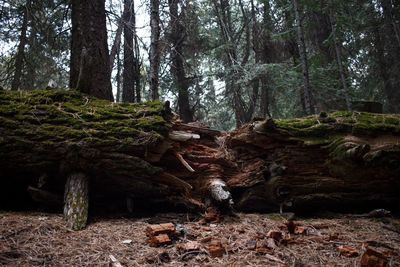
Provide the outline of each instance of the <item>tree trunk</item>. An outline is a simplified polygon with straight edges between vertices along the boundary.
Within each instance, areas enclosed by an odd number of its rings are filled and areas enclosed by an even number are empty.
[[[84,1],[72,0],[72,33],[71,50],[70,73],[70,87],[75,88],[84,93],[95,96],[99,98],[112,101],[113,97],[111,84],[110,61],[108,50],[107,39],[105,4],[104,0]]]
[[[114,41],[110,53],[110,72],[112,73],[114,66],[115,57],[116,57],[120,50],[122,32],[125,26],[123,19],[120,19],[118,23],[117,31],[116,32]]]
[[[68,176],[65,187],[64,200],[64,216],[67,222],[68,227],[73,230],[81,230],[86,227],[88,217],[89,203],[89,183],[88,178],[85,174],[81,173],[75,173]]]
[[[123,73],[122,96],[122,102],[134,102],[135,98],[135,64],[134,45],[133,40],[134,42],[133,29],[134,25],[132,25],[133,17],[135,16],[133,8],[134,4],[132,0],[124,0],[124,12],[123,16],[124,24],[124,56]]]
[[[117,66],[116,81],[117,85],[116,100],[117,103],[121,102],[121,66],[120,53],[120,49],[119,47],[117,54]]]
[[[178,14],[178,8],[179,0],[170,0],[168,1],[171,19],[171,27],[170,42],[172,46],[171,51],[171,56],[172,62],[171,69],[174,79],[174,83],[178,90],[178,106],[179,114],[182,119],[185,123],[193,121],[193,116],[189,101],[189,82],[186,76],[185,71],[183,55],[183,44],[186,40],[185,33],[185,29],[180,20],[184,18]]]
[[[387,97],[388,105],[388,111],[392,113],[400,113],[400,107],[399,105],[400,101],[400,43],[397,38],[398,38],[396,28],[397,24],[393,17],[393,6],[392,1],[388,0],[380,0],[381,4],[383,13],[384,25],[383,30],[384,36],[383,51],[381,52],[383,56],[385,66],[383,66],[387,73],[387,78],[383,81],[385,85],[384,90]]]
[[[22,22],[18,46],[17,51],[15,58],[15,62],[14,67],[15,65],[14,76],[11,85],[11,90],[16,90],[20,89],[22,73],[24,67],[25,51],[25,47],[27,43],[27,35],[28,19],[29,15],[30,1],[28,0],[25,5],[23,9]]]
[[[309,74],[309,70],[307,54],[306,46],[304,38],[304,34],[302,22],[302,17],[299,5],[298,0],[292,0],[295,16],[296,17],[297,35],[298,43],[300,54],[301,63],[303,75],[303,84],[305,108],[306,114],[314,114],[315,112],[314,102],[310,83]]]
[[[134,39],[134,74],[135,86],[136,92],[135,90],[136,98],[136,102],[139,103],[141,102],[141,72],[140,53],[138,39],[137,33],[136,30],[136,16],[134,15],[132,19],[132,23]],[[132,1],[133,5],[132,4],[132,8],[134,8],[134,1]],[[134,9],[133,12],[135,14]]]
[[[159,94],[158,90],[159,84],[159,71],[161,54],[160,43],[160,23],[159,10],[160,4],[159,0],[150,0],[150,17],[151,37],[149,61],[150,61],[150,71],[149,75],[151,96],[152,100],[159,100]]]
[[[337,65],[338,65],[341,83],[342,83],[343,95],[345,99],[347,110],[351,110],[352,109],[351,105],[351,101],[349,91],[347,84],[345,72],[343,66],[341,50],[341,46],[338,43],[338,41],[336,35],[336,19],[334,14],[333,13],[330,15],[330,19],[332,30],[332,36],[335,49],[336,59]]]

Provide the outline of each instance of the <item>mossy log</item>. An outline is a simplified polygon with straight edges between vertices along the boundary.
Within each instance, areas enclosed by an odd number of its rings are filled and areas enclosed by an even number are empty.
[[[252,165],[259,164],[258,174],[253,173],[258,179],[253,178],[243,191],[243,179],[231,178],[227,183],[233,188],[241,189],[236,196],[237,206],[240,210],[257,211],[278,211],[280,206],[284,210],[294,210],[298,212],[337,211],[360,212],[377,208],[385,208],[398,211],[400,207],[400,116],[396,115],[353,112],[335,112],[325,116],[312,116],[304,118],[288,120],[276,120],[274,129],[269,128],[263,132],[258,131],[260,122],[249,125],[232,134],[228,139],[228,147],[236,152],[236,162],[243,162],[243,168],[248,168]]]
[[[83,95],[74,91],[52,90],[23,92],[0,91],[0,204],[2,208],[12,208],[29,199],[26,189],[29,185],[59,196],[64,195],[64,188],[70,174],[81,173],[90,178],[89,205],[91,210],[112,211],[118,209],[134,211],[142,207],[146,210],[153,208],[205,208],[205,201],[212,193],[209,181],[220,181],[227,185],[223,190],[230,193],[236,209],[246,211],[279,211],[279,209],[311,212],[319,210],[360,211],[376,208],[400,209],[400,116],[354,112],[337,112],[296,119],[256,121],[230,133],[219,132],[195,123],[185,124],[171,120],[172,116],[161,103],[153,102],[142,104],[116,104]]]

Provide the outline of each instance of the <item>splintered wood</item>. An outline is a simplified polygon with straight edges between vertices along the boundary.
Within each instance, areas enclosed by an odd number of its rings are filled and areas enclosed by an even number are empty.
[[[146,229],[146,234],[148,238],[147,241],[151,246],[157,247],[163,245],[168,245],[172,243],[171,238],[176,233],[176,229],[174,224],[172,223],[163,223],[165,224],[161,224],[149,225]]]

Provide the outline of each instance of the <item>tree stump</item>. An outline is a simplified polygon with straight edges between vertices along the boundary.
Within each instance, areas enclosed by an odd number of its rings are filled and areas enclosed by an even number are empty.
[[[85,174],[81,173],[75,173],[70,175],[67,179],[65,187],[64,200],[64,216],[67,222],[67,226],[73,230],[79,230],[83,229],[86,225],[88,216],[89,197],[88,192],[88,178]]]

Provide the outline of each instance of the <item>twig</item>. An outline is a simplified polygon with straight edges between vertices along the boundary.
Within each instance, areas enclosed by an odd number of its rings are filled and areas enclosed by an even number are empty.
[[[195,171],[182,156],[183,155],[181,155],[175,151],[174,150],[174,154],[182,164],[182,166],[183,164],[185,168],[191,172],[195,172]]]

